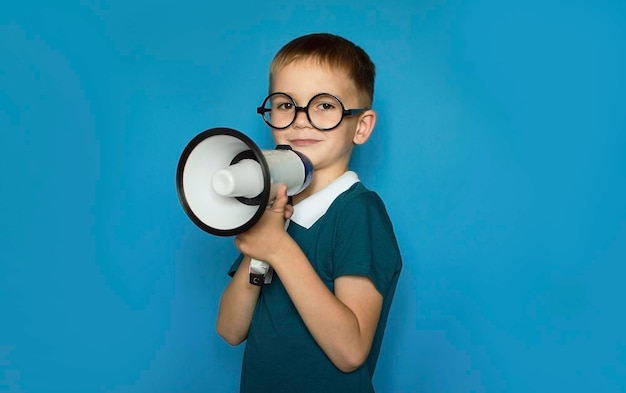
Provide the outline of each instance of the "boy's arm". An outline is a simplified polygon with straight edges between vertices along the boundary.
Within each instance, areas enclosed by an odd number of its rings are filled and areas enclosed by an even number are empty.
[[[236,272],[223,292],[219,307],[217,322],[217,331],[220,336],[231,345],[238,345],[246,339],[249,329],[254,311],[260,292],[261,287],[249,284],[249,275],[248,268],[251,257],[245,256]]]
[[[331,292],[322,281],[296,242],[285,232],[283,224],[283,209],[287,199],[282,187],[272,207],[252,229],[238,236],[235,240],[237,247],[245,254],[270,263],[283,284],[308,329],[318,344],[337,368],[345,372],[353,371],[364,363],[369,353],[382,307],[382,296],[369,278],[357,276],[343,276],[335,279],[335,293]]]
[[[293,246],[288,247],[270,263],[278,275],[311,334],[336,367],[345,372],[350,372],[360,367],[367,359],[376,330],[382,306],[383,298],[369,278],[358,276],[341,276],[335,280],[334,294],[327,288],[297,244],[293,241]]]

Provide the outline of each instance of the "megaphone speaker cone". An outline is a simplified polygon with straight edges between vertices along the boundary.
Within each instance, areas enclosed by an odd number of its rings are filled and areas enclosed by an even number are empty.
[[[204,131],[191,140],[183,151],[178,164],[176,179],[178,196],[184,210],[194,223],[206,232],[220,236],[230,236],[243,232],[256,223],[265,210],[270,198],[270,176],[269,169],[261,151],[254,142],[241,132],[227,128],[215,128]],[[252,167],[253,175],[243,175],[245,179],[254,179],[250,184],[243,180],[236,181],[237,168],[233,171],[231,164],[234,158],[243,152],[251,152],[252,159],[243,160],[248,162],[248,171]],[[258,204],[254,205],[242,203],[230,195],[238,189],[248,188],[248,193],[255,193],[254,189],[262,191],[257,193]],[[222,180],[231,176],[232,184],[220,184],[220,175]],[[214,177],[217,187],[220,192],[216,192],[213,183]],[[232,171],[230,173],[217,174],[221,171]]]

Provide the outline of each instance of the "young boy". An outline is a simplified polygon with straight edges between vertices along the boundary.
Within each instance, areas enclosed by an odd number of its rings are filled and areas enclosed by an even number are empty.
[[[224,291],[220,304],[217,326],[218,333],[230,344],[237,345],[246,340],[241,379],[241,392],[343,392],[373,392],[372,380],[390,307],[402,265],[401,257],[392,226],[383,203],[376,193],[366,189],[348,167],[353,147],[367,141],[375,125],[377,115],[372,109],[375,66],[363,50],[346,39],[330,34],[312,34],[295,39],[283,47],[274,58],[269,73],[270,94],[258,111],[272,130],[276,144],[286,144],[308,157],[314,165],[313,178],[308,188],[294,197],[289,206],[285,186],[281,186],[273,204],[254,227],[235,238],[235,246],[243,253],[231,268],[232,279]],[[274,272],[271,282],[262,286],[252,285],[249,278],[251,258],[269,263]]]

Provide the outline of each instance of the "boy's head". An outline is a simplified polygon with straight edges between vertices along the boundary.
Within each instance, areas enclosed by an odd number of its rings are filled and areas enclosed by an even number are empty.
[[[270,94],[256,110],[271,128],[275,143],[279,145],[288,145],[307,156],[315,168],[314,181],[327,185],[347,170],[353,147],[367,142],[376,122],[376,112],[371,108],[374,86],[375,68],[367,53],[346,39],[330,34],[310,34],[293,40],[284,46],[276,55],[270,67]]]
[[[344,72],[354,83],[358,96],[359,103],[362,107],[371,108],[373,101],[375,74],[375,66],[366,52],[361,48],[344,38],[326,33],[315,33],[296,38],[281,48],[274,58],[271,64],[269,78],[271,91],[273,84],[273,75],[281,68],[295,61],[306,60],[313,60],[333,70]]]

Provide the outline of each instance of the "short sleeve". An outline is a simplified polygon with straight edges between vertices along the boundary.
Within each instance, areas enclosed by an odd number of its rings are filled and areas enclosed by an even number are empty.
[[[346,200],[340,210],[335,228],[334,274],[335,278],[345,275],[356,275],[365,276],[371,279],[379,292],[384,296],[400,270],[402,265],[400,252],[392,225],[383,202],[375,192],[365,191],[354,195]]]
[[[244,257],[243,254],[239,254],[239,255],[235,261],[233,263],[230,268],[228,272],[228,276],[233,277],[240,265],[243,260]]]

